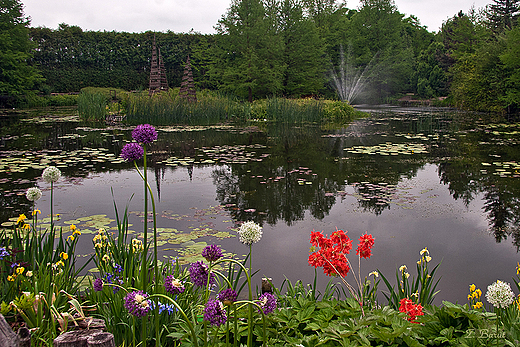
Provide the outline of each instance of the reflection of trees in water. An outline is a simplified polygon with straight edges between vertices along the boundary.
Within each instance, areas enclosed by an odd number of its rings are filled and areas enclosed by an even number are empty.
[[[489,227],[498,243],[510,237],[518,249],[520,245],[520,178],[503,178],[490,172],[483,173],[481,163],[495,160],[520,162],[520,153],[515,145],[503,146],[505,140],[483,126],[470,126],[458,123],[457,127],[465,130],[464,136],[452,135],[433,140],[435,134],[451,132],[450,123],[444,118],[395,115],[378,119],[360,120],[353,126],[344,129],[325,132],[317,126],[309,125],[266,124],[264,132],[253,126],[245,131],[219,130],[159,132],[159,140],[149,146],[149,167],[154,170],[157,187],[160,195],[160,182],[164,179],[165,167],[158,163],[172,156],[196,158],[204,147],[262,144],[268,147],[269,157],[260,162],[250,161],[246,164],[232,164],[216,167],[213,173],[218,198],[223,205],[227,205],[233,217],[240,221],[253,219],[257,222],[275,224],[279,219],[289,224],[304,219],[307,212],[317,219],[324,219],[347,184],[354,187],[360,208],[378,215],[390,207],[390,201],[400,194],[387,191],[381,183],[396,185],[405,178],[413,178],[425,163],[439,163],[438,172],[441,183],[445,184],[455,200],[461,200],[467,205],[482,193]],[[106,148],[118,157],[125,140],[130,140],[130,128],[82,129],[75,123],[31,124],[12,121],[0,130],[2,151],[19,150],[56,155],[86,148]],[[388,141],[395,143],[409,141],[392,134],[421,134],[433,135],[428,139],[429,153],[410,157],[353,155],[347,154],[345,148],[359,145],[370,146]],[[15,195],[34,185],[34,181],[20,183],[20,179],[40,177],[42,170],[29,169],[22,174],[9,173],[9,182],[0,182],[2,191],[16,193],[0,195],[1,220],[6,220],[21,213],[27,213],[30,207],[24,195]],[[131,163],[112,165],[107,162],[91,161],[88,166],[78,163],[62,168],[64,175],[70,177],[85,177],[90,172],[118,171],[134,167]],[[81,134],[75,137],[70,134]]]
[[[267,222],[274,225],[278,220],[283,220],[289,225],[298,220],[303,220],[307,209],[315,219],[323,219],[329,212],[336,200],[335,196],[349,184],[354,185],[354,189],[364,198],[357,199],[359,204],[364,210],[379,214],[390,206],[392,191],[383,184],[396,184],[405,177],[414,177],[419,169],[424,165],[424,158],[398,160],[388,157],[381,157],[377,159],[355,158],[341,158],[337,156],[345,145],[345,136],[322,137],[322,131],[316,127],[305,127],[279,126],[268,132],[270,156],[262,162],[251,162],[247,164],[219,167],[213,173],[214,182],[217,188],[217,196],[221,204],[227,205],[233,217],[239,220],[253,219],[257,222]],[[369,184],[356,185],[361,182]]]
[[[326,193],[337,191],[339,187],[338,183],[332,180],[318,176],[308,177],[303,181],[299,169],[290,170],[286,167],[275,167],[265,166],[259,163],[248,165],[223,166],[215,169],[212,175],[220,203],[228,207],[232,216],[237,220],[243,221],[248,220],[254,220],[258,223],[266,222],[273,225],[279,220],[284,220],[289,226],[296,221],[304,219],[306,210],[310,212],[314,218],[322,219],[328,214],[335,201],[335,197]],[[252,172],[256,176],[263,176],[252,179]],[[299,182],[307,182],[312,184],[301,183]]]
[[[507,189],[497,182],[496,184],[486,185],[484,196],[485,203],[483,208],[488,214],[488,218],[491,232],[492,232],[497,242],[507,239],[508,236],[511,236],[518,250],[520,237],[519,218],[519,200],[515,193]]]
[[[489,162],[491,158],[508,158],[507,161],[518,161],[518,148],[504,148],[501,141],[497,141],[496,134],[480,129],[481,131],[466,132],[463,136],[449,145],[447,149],[450,154],[451,160],[439,164],[438,172],[442,183],[447,184],[451,195],[457,200],[461,199],[467,206],[478,194],[483,193],[484,206],[483,210],[487,215],[489,230],[495,238],[496,242],[501,242],[511,236],[512,242],[520,251],[520,182],[519,178],[504,177],[494,174],[494,170],[484,171],[481,162]]]

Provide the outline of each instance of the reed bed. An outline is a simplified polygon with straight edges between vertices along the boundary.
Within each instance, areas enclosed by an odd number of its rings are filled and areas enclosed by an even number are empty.
[[[207,125],[232,121],[244,122],[249,121],[259,121],[278,122],[291,124],[300,123],[347,123],[356,117],[356,111],[347,103],[339,101],[312,99],[292,99],[277,97],[257,100],[252,103],[245,102],[233,97],[210,91],[201,91],[197,93],[197,102],[190,102],[180,97],[178,88],[150,96],[147,91],[132,93],[119,91],[117,101],[105,90],[101,88],[84,88],[78,99],[78,109],[81,120],[90,121],[104,121],[107,114],[118,113],[124,113],[126,117],[125,122],[130,125],[134,125],[146,123],[157,125],[183,124],[192,125]],[[118,109],[113,109],[116,104]]]
[[[127,121],[130,124],[134,124],[149,123],[157,125],[183,124],[196,125],[205,125],[234,120],[240,120],[245,118],[244,105],[230,97],[208,92],[197,93],[197,102],[190,102],[178,96],[178,90],[171,90],[168,92],[162,92],[151,97],[145,92],[143,92],[129,96],[126,109]]]
[[[105,94],[101,92],[97,91],[82,91],[78,98],[78,111],[80,119],[86,121],[105,121],[106,114],[107,110],[107,104],[108,100]]]

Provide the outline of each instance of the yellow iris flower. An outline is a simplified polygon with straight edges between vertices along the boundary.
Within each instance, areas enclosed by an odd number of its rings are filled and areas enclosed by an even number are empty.
[[[16,223],[17,224],[24,221],[27,217],[23,214],[19,215],[19,216]]]

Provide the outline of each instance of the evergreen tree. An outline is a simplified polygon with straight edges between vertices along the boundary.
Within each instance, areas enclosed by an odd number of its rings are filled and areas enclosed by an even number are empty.
[[[242,97],[246,97],[251,103],[254,98],[267,96],[279,93],[282,87],[283,66],[281,62],[283,47],[281,38],[273,27],[272,18],[268,18],[263,4],[260,0],[233,0],[230,8],[224,17],[219,22],[216,28],[217,32],[216,58],[211,73],[218,76],[221,83],[221,88]]]
[[[32,90],[35,85],[41,78],[35,67],[30,65],[30,60],[32,56],[33,47],[28,34],[29,18],[24,15],[22,3],[18,0],[0,0],[0,94],[11,96],[22,95]]]
[[[487,18],[489,27],[496,33],[504,32],[504,30],[513,28],[518,22],[519,15],[520,9],[520,0],[493,0],[493,3],[487,6],[485,13]]]
[[[280,21],[280,27],[284,41],[284,58],[285,72],[283,82],[283,91],[285,95],[298,97],[298,96],[318,93],[323,88],[325,70],[324,45],[318,34],[315,24],[309,19],[304,17],[302,3],[298,0],[283,0],[281,6],[279,15]]]

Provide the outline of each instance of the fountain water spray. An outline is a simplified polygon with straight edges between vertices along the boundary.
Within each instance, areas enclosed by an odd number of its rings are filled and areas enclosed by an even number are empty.
[[[346,101],[350,103],[362,92],[364,91],[368,84],[369,80],[374,74],[375,66],[373,62],[377,55],[377,53],[364,68],[360,67],[356,67],[352,64],[350,50],[347,59],[345,59],[345,55],[343,50],[343,46],[340,46],[340,57],[339,74],[333,66],[332,71],[332,79],[333,85],[342,101]]]

